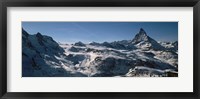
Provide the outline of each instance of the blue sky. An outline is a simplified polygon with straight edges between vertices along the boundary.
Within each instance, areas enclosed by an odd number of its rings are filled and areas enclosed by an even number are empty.
[[[50,36],[55,40],[58,42],[65,43],[72,43],[80,41],[86,43],[92,42],[93,41],[98,42],[102,42],[106,41],[108,42],[122,40],[132,40],[142,27],[150,37],[158,41],[177,41],[178,39],[178,22],[22,22],[22,27],[30,34],[35,34],[38,32],[42,33],[41,34]]]

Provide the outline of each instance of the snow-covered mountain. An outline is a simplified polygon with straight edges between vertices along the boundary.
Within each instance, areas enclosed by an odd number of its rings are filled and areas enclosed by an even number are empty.
[[[61,58],[65,58],[66,56],[64,53],[64,49],[60,47],[58,43],[54,41],[51,37],[42,35],[39,33],[32,35],[28,34],[23,28],[22,30],[22,72],[23,70],[22,75],[23,77],[42,76],[69,76],[74,74],[72,73],[71,73],[65,69],[66,68],[62,66],[68,65],[72,65],[71,64],[70,62],[66,60],[62,60]],[[80,74],[81,76],[81,73]]]
[[[22,37],[23,41],[22,41],[23,71],[23,77],[27,77],[32,76],[36,77],[40,76],[44,77],[49,76],[54,76],[61,77],[59,76],[72,77],[111,77],[115,76],[119,77],[151,76],[159,76],[163,77],[168,76],[178,76],[178,42],[173,43],[171,47],[167,47],[167,45],[162,42],[158,42],[147,35],[144,29],[140,29],[139,33],[131,40],[126,40],[100,43],[94,42],[87,44],[81,43],[83,42],[78,42],[74,44],[64,44],[58,43],[48,36],[42,35],[39,33],[32,35],[28,34],[23,28],[22,30]],[[177,50],[173,49],[177,48]]]
[[[158,42],[164,47],[165,47],[166,50],[170,50],[176,52],[178,52],[178,41],[174,41],[176,42]]]
[[[131,43],[133,44],[138,48],[145,50],[153,49],[156,50],[164,50],[164,47],[160,45],[157,41],[148,36],[144,30],[144,29],[141,28],[138,34],[136,34],[134,39],[133,39]]]

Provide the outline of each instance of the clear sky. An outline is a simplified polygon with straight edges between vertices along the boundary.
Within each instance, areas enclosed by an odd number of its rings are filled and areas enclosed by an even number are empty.
[[[92,42],[93,41],[98,42],[102,42],[106,41],[108,42],[122,40],[132,40],[142,27],[150,37],[158,41],[177,41],[178,39],[178,22],[22,22],[22,27],[30,34],[35,34],[38,32],[42,33],[40,34],[51,36],[55,41],[63,43],[72,43],[80,41],[86,43]]]

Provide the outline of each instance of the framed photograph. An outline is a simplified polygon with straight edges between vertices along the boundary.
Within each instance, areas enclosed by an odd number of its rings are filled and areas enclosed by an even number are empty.
[[[199,56],[199,29],[200,5],[199,0],[170,0],[166,1],[150,0],[100,0],[83,0],[28,0],[8,0],[0,2],[1,12],[1,29],[0,54],[1,58],[0,63],[1,70],[0,79],[0,94],[1,98],[57,98],[72,98],[76,99],[85,98],[121,98],[130,99],[134,98],[147,99],[183,99],[199,98],[199,64],[198,60]]]

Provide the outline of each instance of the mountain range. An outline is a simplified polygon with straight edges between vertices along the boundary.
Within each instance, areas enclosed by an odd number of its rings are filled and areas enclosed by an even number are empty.
[[[22,28],[22,76],[25,77],[178,77],[178,41],[172,42],[159,42],[148,36],[144,29],[141,28],[132,40],[126,40],[100,43],[96,42],[92,42],[88,44],[83,43],[80,41],[73,44],[62,44],[55,41],[52,37],[44,35],[40,33],[35,34],[31,35]]]

